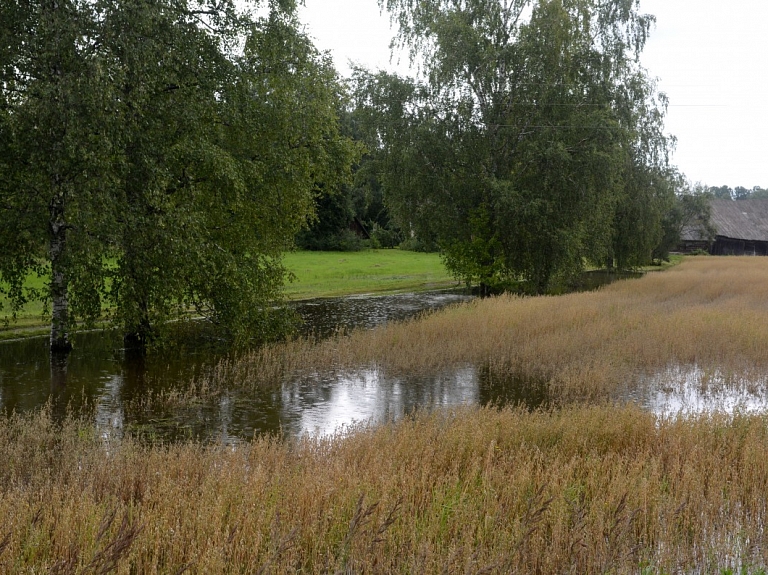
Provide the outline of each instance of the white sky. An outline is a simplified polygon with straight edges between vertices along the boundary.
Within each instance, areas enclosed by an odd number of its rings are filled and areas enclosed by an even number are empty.
[[[768,188],[768,36],[764,33],[768,22],[768,0],[641,0],[641,11],[656,15],[657,22],[642,59],[650,74],[659,78],[659,88],[669,96],[670,103],[665,130],[679,139],[673,161],[690,180],[707,184]],[[399,65],[390,63],[389,43],[394,31],[389,28],[388,14],[381,15],[376,0],[308,0],[300,12],[300,18],[320,49],[331,51],[340,74],[349,75],[349,60],[373,69],[383,68],[403,73],[407,71],[407,57],[402,57]]]

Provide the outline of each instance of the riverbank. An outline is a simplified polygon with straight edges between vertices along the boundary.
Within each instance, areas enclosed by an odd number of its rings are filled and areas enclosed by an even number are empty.
[[[459,285],[446,270],[438,254],[412,252],[393,249],[352,252],[314,252],[302,251],[285,253],[285,265],[295,278],[285,288],[286,297],[293,301],[319,298],[366,294],[389,294],[410,291],[417,292],[455,287]],[[38,302],[31,302],[20,311],[16,321],[4,326],[3,322],[10,319],[6,312],[0,310],[0,341],[5,340],[46,335],[49,331],[50,318],[45,316],[42,304]],[[39,278],[30,278],[29,287],[42,288],[43,280]]]

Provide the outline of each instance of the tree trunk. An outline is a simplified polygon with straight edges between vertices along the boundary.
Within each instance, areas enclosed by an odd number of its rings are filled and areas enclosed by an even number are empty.
[[[145,351],[153,336],[153,328],[150,319],[149,288],[151,281],[145,268],[145,263],[141,261],[141,254],[145,248],[141,244],[141,238],[132,237],[129,232],[123,240],[124,252],[124,266],[122,272],[124,276],[123,288],[128,290],[128,298],[123,300],[122,304],[129,313],[125,318],[124,333],[124,343],[127,347],[137,351]],[[131,233],[140,233],[133,229]]]
[[[49,252],[51,264],[51,277],[50,292],[52,303],[52,314],[50,340],[51,353],[64,354],[70,352],[72,347],[69,339],[69,316],[68,285],[66,257],[66,246],[67,227],[65,214],[66,204],[66,191],[62,183],[60,162],[62,157],[63,136],[66,132],[66,122],[55,128],[50,177],[52,195],[49,206]],[[51,58],[49,62],[50,70],[50,80],[55,89],[51,100],[48,105],[62,108],[64,100],[62,84],[64,79],[63,64],[62,64],[65,36],[57,35],[53,42]],[[62,21],[66,16],[59,0],[52,0],[43,4],[47,17],[52,19],[55,31],[62,27]]]
[[[50,204],[50,218],[49,225],[50,237],[51,283],[52,314],[50,338],[50,346],[51,352],[60,353],[68,353],[73,348],[69,339],[69,314],[68,291],[65,257],[67,228],[64,216],[65,208],[64,192],[59,188],[56,192]]]

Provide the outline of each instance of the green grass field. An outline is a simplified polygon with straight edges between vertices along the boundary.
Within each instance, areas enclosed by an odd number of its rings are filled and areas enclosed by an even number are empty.
[[[438,255],[404,251],[392,249],[355,252],[294,252],[286,254],[285,261],[287,267],[297,278],[286,286],[286,293],[292,299],[302,299],[372,293],[389,293],[401,291],[419,291],[456,286],[457,282],[446,271]]]
[[[21,310],[17,314],[16,322],[10,320],[11,316],[10,304],[5,295],[0,295],[0,340],[23,336],[43,334],[47,332],[49,317],[44,312],[43,304],[38,301],[30,302]],[[35,275],[31,275],[27,278],[26,286],[39,289],[43,287],[45,280]]]
[[[453,287],[460,285],[448,273],[438,255],[389,249],[354,252],[312,252],[306,251],[290,252],[285,255],[285,264],[295,277],[294,281],[286,285],[285,294],[293,300],[363,294],[378,294],[429,290]],[[44,334],[47,330],[49,318],[43,315],[43,305],[33,301],[18,313],[17,321],[5,326],[3,322],[9,318],[9,307],[6,298],[0,297],[3,307],[0,311],[0,340],[23,336]],[[30,276],[28,286],[42,288],[44,279]],[[668,266],[649,266],[645,271],[664,269]],[[681,258],[674,258],[670,265],[678,264]]]
[[[404,251],[393,249],[355,252],[290,252],[285,255],[285,264],[296,278],[286,286],[286,295],[292,300],[372,293],[380,294],[407,291],[421,291],[456,286],[457,282],[446,271],[438,255]],[[0,297],[0,340],[47,333],[49,318],[43,314],[43,305],[39,302],[31,302],[17,314],[17,321],[5,325],[5,321],[10,319],[10,311],[7,299]],[[28,286],[42,288],[44,280],[32,275],[28,280]]]

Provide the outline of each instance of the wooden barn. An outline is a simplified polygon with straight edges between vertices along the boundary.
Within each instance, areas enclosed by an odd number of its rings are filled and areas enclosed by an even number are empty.
[[[752,199],[738,200],[714,199],[710,201],[711,209],[711,222],[715,231],[714,241],[708,240],[702,230],[694,226],[684,228],[681,237],[680,251],[690,252],[700,249],[715,255],[768,255],[768,199]]]

